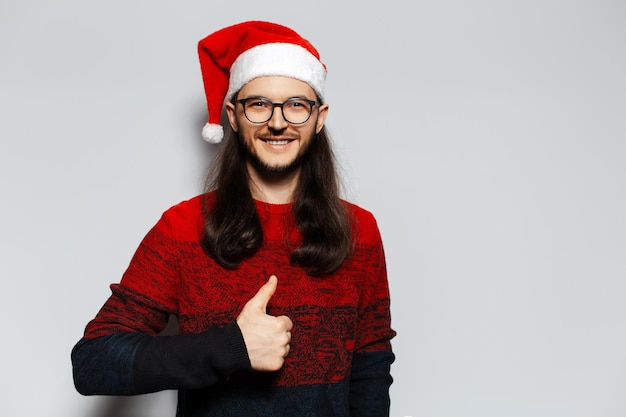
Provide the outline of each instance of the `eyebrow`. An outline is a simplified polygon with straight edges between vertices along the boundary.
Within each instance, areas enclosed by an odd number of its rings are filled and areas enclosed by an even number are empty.
[[[276,102],[267,97],[262,95],[251,95],[246,97],[240,98],[238,99],[264,99],[274,103]],[[317,102],[317,98],[310,98],[304,95],[301,95],[297,96],[291,96],[282,101],[282,102],[292,99],[303,99]]]

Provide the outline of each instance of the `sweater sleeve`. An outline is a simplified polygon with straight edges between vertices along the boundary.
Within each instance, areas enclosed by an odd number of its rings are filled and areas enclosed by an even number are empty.
[[[367,277],[366,281],[368,290],[360,309],[360,320],[350,378],[350,408],[352,417],[381,417],[388,416],[390,406],[389,389],[393,380],[390,373],[390,368],[395,358],[391,346],[391,340],[397,333],[391,328],[390,299],[383,244],[375,221],[372,217],[370,230],[373,237],[370,244],[364,244],[363,250],[368,254],[368,260],[363,269],[363,274]]]
[[[166,326],[170,315],[176,315],[178,308],[177,298],[179,269],[177,260],[179,256],[172,228],[171,216],[166,212],[156,225],[151,229],[142,241],[132,259],[120,283],[111,285],[112,294],[93,320],[86,327],[84,336],[75,346],[71,354],[76,389],[84,395],[135,395],[167,389],[190,389],[208,386],[218,383],[237,371],[251,369],[242,334],[235,321],[223,327],[211,327],[200,333],[165,336],[158,335]]]
[[[82,338],[72,350],[72,358],[75,387],[82,395],[136,395],[168,389],[192,389],[205,387],[219,383],[236,371],[250,369],[249,362],[241,334],[235,321],[224,328],[213,327],[202,333],[167,336],[152,336],[142,333],[114,333],[93,339]]]

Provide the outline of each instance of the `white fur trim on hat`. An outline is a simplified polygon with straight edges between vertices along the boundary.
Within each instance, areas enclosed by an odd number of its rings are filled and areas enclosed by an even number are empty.
[[[204,140],[210,143],[215,144],[219,143],[223,140],[224,132],[223,127],[220,125],[206,123],[202,130],[202,136]]]
[[[289,43],[268,43],[251,48],[239,55],[231,67],[228,91],[225,98],[225,102],[247,83],[256,78],[264,76],[284,76],[297,79],[308,83],[322,100],[323,99],[326,76],[326,69],[321,61],[304,48],[298,45]]]

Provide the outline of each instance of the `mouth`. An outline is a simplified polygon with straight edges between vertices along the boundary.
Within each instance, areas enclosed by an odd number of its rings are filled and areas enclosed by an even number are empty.
[[[265,143],[271,146],[284,146],[296,140],[297,139],[291,138],[272,138],[262,137],[258,139],[262,140]]]
[[[291,142],[289,141],[291,140],[262,140],[266,143],[270,145],[276,146],[281,145],[285,145]]]

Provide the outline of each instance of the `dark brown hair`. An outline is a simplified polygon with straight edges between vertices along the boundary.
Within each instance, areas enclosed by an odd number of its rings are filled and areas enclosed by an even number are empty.
[[[352,223],[348,208],[340,198],[335,158],[326,128],[324,127],[311,141],[308,152],[301,162],[299,179],[294,198],[293,217],[302,237],[301,244],[291,254],[291,263],[302,266],[311,275],[322,275],[335,271],[351,251],[353,243],[352,232]],[[201,242],[204,251],[224,268],[235,268],[244,259],[253,255],[263,242],[263,230],[250,189],[244,146],[236,133],[227,125],[223,145],[207,176],[206,191],[215,191],[215,197],[211,204],[204,204],[205,223]]]

